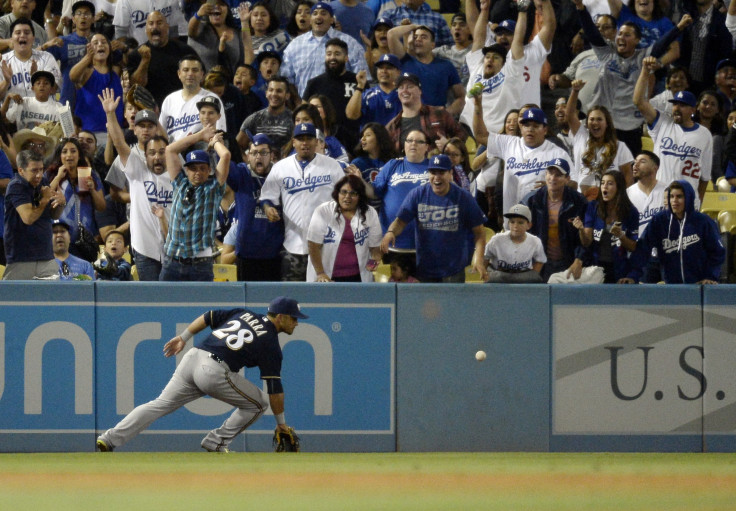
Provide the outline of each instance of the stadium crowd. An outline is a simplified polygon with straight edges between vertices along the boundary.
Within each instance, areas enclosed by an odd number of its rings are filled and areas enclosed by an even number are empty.
[[[4,196],[0,234],[3,280],[62,279],[213,281],[215,262],[236,265],[238,281],[372,281],[377,267],[386,268],[394,282],[464,282],[469,273],[490,282],[607,283],[718,283],[727,254],[717,223],[700,209],[708,187],[722,177],[736,188],[736,4],[712,0],[498,0],[441,0],[431,6],[423,0],[266,0],[240,3],[236,0],[30,0],[8,0],[0,20],[0,191]]]

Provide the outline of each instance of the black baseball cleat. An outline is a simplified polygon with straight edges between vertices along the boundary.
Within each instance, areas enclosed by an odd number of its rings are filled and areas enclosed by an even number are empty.
[[[114,447],[109,444],[101,438],[98,438],[96,442],[96,449],[101,452],[110,452],[114,451]]]

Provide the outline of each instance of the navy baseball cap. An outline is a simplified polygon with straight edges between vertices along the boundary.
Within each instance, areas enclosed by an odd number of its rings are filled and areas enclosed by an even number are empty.
[[[728,58],[726,59],[721,60],[717,63],[716,70],[717,71],[718,71],[725,67],[732,67],[736,68],[736,60],[735,60]]]
[[[494,29],[494,33],[499,33],[497,32],[504,31],[509,32],[513,34],[515,30],[516,22],[510,19],[507,19],[498,24],[496,28]]]
[[[401,68],[400,60],[395,55],[391,54],[383,54],[378,60],[375,64],[376,67],[387,64],[391,65],[400,70]]]
[[[536,122],[547,126],[547,121],[545,113],[539,108],[531,108],[526,110],[519,120],[520,125],[526,122]]]
[[[373,29],[377,28],[379,26],[387,26],[389,29],[394,27],[394,25],[392,21],[388,18],[384,17],[377,18],[373,25]]]
[[[151,110],[145,109],[147,110],[142,110],[136,113],[134,120],[134,126],[142,122],[148,122],[156,124],[158,119],[155,113]]]
[[[311,10],[312,14],[315,10],[319,9],[323,9],[327,11],[328,11],[331,16],[334,16],[334,11],[332,7],[329,3],[323,2],[317,2],[312,8]]]
[[[696,98],[694,94],[688,91],[680,91],[674,95],[673,99],[668,100],[668,102],[673,103],[679,103],[687,105],[691,107],[696,107]]]
[[[203,150],[193,150],[186,155],[185,161],[183,165],[185,166],[196,163],[204,163],[209,164],[210,160],[209,156],[207,152]]]
[[[270,50],[266,50],[259,53],[256,58],[259,66],[265,58],[273,58],[279,61],[280,65],[283,61],[281,54],[275,51]]]
[[[550,160],[547,164],[547,169],[554,168],[560,170],[563,174],[568,175],[570,174],[570,168],[569,163],[565,160],[560,158],[556,158],[558,159]]]
[[[261,145],[266,144],[270,146],[272,143],[271,139],[265,134],[258,134],[254,136],[253,136],[251,140],[251,144],[254,145]]]
[[[314,124],[310,123],[300,123],[294,127],[293,137],[303,136],[307,136],[316,137],[316,128]]]
[[[71,230],[71,226],[64,221],[60,219],[56,219],[52,221],[52,227],[57,225],[66,228],[67,232]]]
[[[268,313],[273,314],[284,314],[295,318],[304,319],[308,319],[309,316],[306,315],[301,312],[300,307],[297,301],[291,298],[283,296],[280,296],[273,299],[270,303],[268,309]]]
[[[397,88],[405,81],[409,81],[421,88],[421,84],[420,80],[418,76],[412,73],[404,72],[399,77],[396,84]]]
[[[72,6],[71,12],[74,13],[77,9],[81,7],[85,7],[89,9],[93,16],[96,12],[94,3],[91,2],[87,0],[80,0],[78,1],[73,3]]]
[[[428,171],[431,172],[434,170],[447,171],[452,171],[452,163],[448,155],[442,154],[431,156],[428,167]]]

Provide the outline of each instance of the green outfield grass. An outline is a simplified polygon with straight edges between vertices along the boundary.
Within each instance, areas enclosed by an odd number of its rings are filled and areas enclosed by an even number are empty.
[[[232,509],[273,511],[278,510],[507,510],[726,510],[736,509],[736,454],[609,454],[481,453],[372,454],[174,453],[115,453],[39,454],[0,454],[0,509],[18,511],[57,511],[176,510],[221,511]]]

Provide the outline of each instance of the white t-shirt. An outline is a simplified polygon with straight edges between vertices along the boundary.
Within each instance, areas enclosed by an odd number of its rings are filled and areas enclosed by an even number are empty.
[[[527,233],[524,241],[520,243],[516,243],[510,238],[511,233],[507,231],[494,235],[486,245],[484,254],[484,258],[489,261],[490,266],[495,270],[510,272],[518,272],[532,270],[533,264],[538,262],[545,263],[547,260],[543,245],[540,239],[533,234]]]
[[[618,141],[616,154],[610,166],[605,169],[601,169],[599,177],[591,169],[585,166],[582,160],[587,148],[589,133],[586,127],[582,123],[573,138],[573,153],[574,165],[571,171],[570,179],[577,182],[580,185],[598,187],[600,175],[608,170],[620,170],[620,166],[630,163],[634,160],[633,156],[629,148],[623,142]],[[602,160],[601,154],[603,149],[602,147],[597,150],[595,162]]]
[[[321,204],[330,200],[333,187],[345,174],[339,163],[328,156],[317,153],[304,169],[297,160],[296,153],[277,162],[272,168],[262,187],[260,201],[268,201],[275,206],[281,205],[285,229],[284,249],[293,254],[308,254],[307,233],[314,210]]]
[[[676,180],[686,179],[692,186],[695,192],[695,206],[698,210],[701,204],[697,194],[700,180],[706,182],[710,180],[711,176],[713,141],[711,133],[708,129],[696,123],[692,128],[684,129],[667,116],[659,114],[648,130],[654,142],[654,151],[660,159],[660,165],[656,178],[667,186]]]
[[[57,62],[51,54],[47,52],[33,49],[31,57],[27,60],[23,61],[17,57],[15,51],[10,51],[2,55],[2,59],[10,65],[12,70],[11,84],[6,94],[18,94],[24,97],[36,97],[32,90],[31,77],[31,67],[34,60],[37,64],[37,71],[47,71],[52,73],[55,79],[55,83],[60,86],[62,78]]]
[[[307,236],[308,241],[322,245],[322,262],[325,273],[331,278],[337,254],[345,228],[345,219],[343,215],[336,218],[336,204],[333,199],[316,208],[311,218]],[[365,223],[360,219],[360,213],[356,212],[351,220],[350,225],[355,241],[355,245],[362,282],[373,282],[372,273],[365,268],[370,255],[370,248],[379,247],[383,236],[377,212],[373,207],[369,206],[366,215]],[[310,257],[307,269],[307,282],[315,282],[317,277]]]
[[[640,187],[638,183],[636,183],[627,188],[627,194],[630,200],[639,212],[639,238],[643,235],[644,230],[654,215],[660,211],[664,210],[664,200],[667,186],[659,180],[648,196]]]
[[[226,119],[224,113],[224,107],[219,97],[211,91],[201,88],[195,96],[185,101],[183,97],[183,90],[176,91],[168,95],[163,101],[159,120],[161,125],[165,130],[171,141],[176,141],[187,135],[202,130],[202,125],[199,119],[199,111],[196,105],[200,100],[207,96],[213,96],[217,97],[220,104],[220,111],[222,114],[216,124],[217,129],[221,129],[227,132]]]
[[[144,158],[139,151],[132,150],[123,170],[128,180],[131,204],[130,209],[130,222],[131,244],[134,250],[152,259],[163,261],[165,236],[161,233],[160,220],[153,213],[151,209],[153,205],[163,206],[167,221],[168,219],[173,197],[173,189],[170,177],[167,172],[157,175],[150,171]]]
[[[140,45],[148,41],[145,28],[148,14],[154,11],[159,11],[165,16],[172,32],[178,31],[178,35],[187,35],[188,25],[179,0],[118,0],[115,6],[115,11],[113,19],[113,26],[127,28],[127,35],[136,39]],[[116,37],[118,37],[118,29],[116,29]]]
[[[480,81],[483,85],[482,99],[483,111],[483,116],[487,129],[491,132],[497,133],[503,128],[506,115],[509,110],[518,108],[523,104],[521,100],[521,90],[523,83],[523,59],[515,60],[508,55],[505,63],[499,73],[487,79],[483,78],[484,56],[481,49],[470,52],[466,55],[466,61],[471,74],[468,83],[468,89]],[[472,128],[475,105],[473,99],[466,99],[465,106],[460,117],[461,122]]]
[[[503,185],[503,213],[507,213],[512,206],[517,204],[529,193],[537,187],[536,183],[545,179],[546,169],[550,160],[559,158],[570,162],[570,158],[565,150],[547,140],[535,148],[528,147],[520,137],[490,133],[488,139],[487,151],[489,156],[497,156],[505,160],[505,167]]]
[[[45,102],[38,101],[35,97],[24,97],[23,103],[19,104],[11,100],[9,108],[6,115],[8,121],[15,123],[18,130],[26,128],[31,129],[47,121],[59,121],[58,109],[61,105],[51,97]]]

